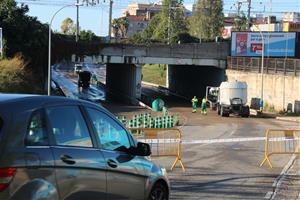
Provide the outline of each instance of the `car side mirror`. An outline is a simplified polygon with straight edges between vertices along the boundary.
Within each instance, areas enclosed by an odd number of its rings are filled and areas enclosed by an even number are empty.
[[[135,155],[142,156],[150,156],[151,154],[151,149],[150,145],[146,143],[138,142],[137,146],[135,150]]]

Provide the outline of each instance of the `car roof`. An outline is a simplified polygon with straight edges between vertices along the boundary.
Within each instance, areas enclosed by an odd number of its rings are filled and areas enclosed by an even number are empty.
[[[0,94],[0,104],[12,103],[16,103],[21,102],[31,103],[37,106],[40,105],[48,103],[57,102],[57,103],[61,102],[68,103],[81,103],[85,104],[96,105],[101,107],[103,106],[94,103],[82,100],[69,98],[65,97],[55,96],[35,95],[31,94]]]

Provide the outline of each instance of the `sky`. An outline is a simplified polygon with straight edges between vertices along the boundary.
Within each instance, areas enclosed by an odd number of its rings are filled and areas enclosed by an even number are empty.
[[[109,0],[99,0],[99,4],[92,6],[87,6],[85,5],[80,7],[80,15],[79,21],[81,29],[92,30],[96,35],[103,36],[108,36],[108,26],[109,4]],[[75,4],[77,0],[15,0],[19,3],[26,3],[29,7],[29,15],[37,17],[41,22],[45,23],[49,23],[54,13],[58,10],[65,5]],[[252,0],[252,16],[258,13],[262,13],[268,15],[270,12],[271,4],[272,6],[272,14],[281,17],[283,12],[300,12],[300,0]],[[76,7],[67,7],[60,11],[55,17],[52,25],[52,29],[56,31],[60,31],[60,27],[61,23],[65,18],[69,17],[75,21],[76,21]],[[144,3],[156,3],[159,1],[151,0],[113,0],[113,18],[122,16],[122,10],[126,8],[128,4],[133,2]],[[224,0],[224,13],[233,13],[237,11],[235,6],[236,0]],[[185,6],[189,9],[191,9],[193,4],[197,0],[184,0]],[[242,8],[246,14],[246,2]],[[242,1],[247,2],[247,0]],[[80,2],[83,0],[79,0]]]

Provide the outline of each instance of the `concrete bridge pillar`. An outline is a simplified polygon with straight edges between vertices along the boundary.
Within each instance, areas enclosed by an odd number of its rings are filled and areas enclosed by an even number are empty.
[[[197,66],[173,65],[169,65],[167,71],[167,87],[173,92],[185,97],[190,98],[196,95],[199,98],[204,98],[206,91],[206,86],[219,86],[221,82],[225,80],[225,70],[217,68],[210,66]]]
[[[137,99],[141,99],[141,65],[127,64],[117,64],[109,63],[108,65],[107,63],[106,76],[106,86],[108,94],[108,95],[118,99],[124,101],[135,104],[137,103]]]

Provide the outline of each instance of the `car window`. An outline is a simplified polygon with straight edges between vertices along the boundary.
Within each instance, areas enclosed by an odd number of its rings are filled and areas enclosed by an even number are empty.
[[[53,135],[57,145],[68,146],[89,147],[93,147],[92,142],[86,123],[78,106],[62,106],[60,107],[52,107],[47,109],[47,113],[51,129]]]
[[[2,127],[3,125],[3,121],[1,117],[0,118],[0,136],[1,134]]]
[[[25,145],[28,146],[47,145],[48,145],[48,136],[46,131],[45,122],[44,116],[42,111],[40,110],[35,112],[34,112],[31,117],[29,122],[27,131],[25,139]]]
[[[104,113],[101,112],[94,109],[87,108],[87,111],[92,121],[94,127],[101,144],[101,148],[103,149],[110,150],[118,150],[120,147],[124,147],[128,148],[130,147],[130,143],[126,130],[122,127],[114,120]]]

